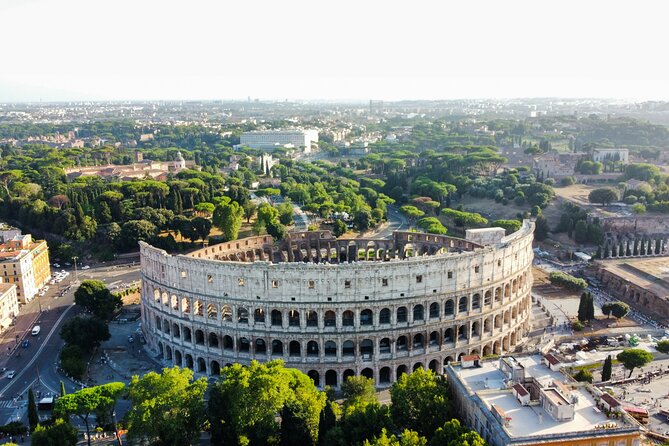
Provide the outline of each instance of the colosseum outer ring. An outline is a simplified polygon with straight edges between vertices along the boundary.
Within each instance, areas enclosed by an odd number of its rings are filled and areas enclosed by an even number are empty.
[[[328,231],[292,233],[278,244],[269,236],[254,237],[206,247],[186,255],[173,255],[141,242],[142,304],[143,329],[148,343],[166,363],[192,368],[197,372],[216,376],[224,365],[278,359],[309,374],[318,386],[338,386],[351,374],[374,378],[378,386],[388,386],[400,375],[422,367],[442,372],[444,365],[463,356],[500,354],[513,348],[528,331],[531,305],[533,223],[525,220],[520,230],[506,237],[500,229],[486,229],[482,234],[467,231],[467,239],[411,232],[395,232],[389,240],[334,239]]]

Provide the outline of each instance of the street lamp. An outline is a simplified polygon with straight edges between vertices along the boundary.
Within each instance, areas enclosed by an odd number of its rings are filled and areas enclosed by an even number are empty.
[[[78,283],[78,277],[77,262],[78,258],[77,256],[73,256],[72,259],[74,263],[75,275],[75,283]]]

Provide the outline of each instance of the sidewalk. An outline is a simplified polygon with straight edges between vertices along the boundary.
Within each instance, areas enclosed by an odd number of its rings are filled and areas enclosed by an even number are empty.
[[[21,342],[26,335],[32,328],[40,316],[39,309],[39,304],[37,298],[33,298],[30,302],[20,307],[20,311],[14,326],[10,326],[7,330],[0,335],[0,367],[6,367],[9,358],[10,350],[12,354],[15,349]]]

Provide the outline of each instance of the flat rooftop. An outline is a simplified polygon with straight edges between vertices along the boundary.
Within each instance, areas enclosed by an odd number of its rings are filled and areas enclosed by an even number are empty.
[[[604,260],[599,262],[601,268],[612,273],[621,278],[652,292],[660,297],[669,298],[669,257],[658,257],[637,259]]]
[[[584,388],[578,388],[571,390],[571,394],[579,397],[574,409],[574,419],[570,421],[555,421],[540,405],[528,406],[521,405],[514,395],[511,388],[507,389],[504,382],[505,376],[499,369],[499,361],[483,361],[481,367],[463,369],[456,365],[454,369],[465,385],[479,397],[490,411],[493,404],[502,409],[511,420],[504,428],[511,437],[518,437],[551,435],[594,430],[597,426],[614,422],[598,409],[594,397]],[[541,362],[541,356],[532,356],[517,359],[517,363],[525,367],[525,377],[532,377],[543,385],[544,389],[555,381],[563,382],[567,379],[560,373],[551,370]],[[568,404],[560,392],[553,390],[547,390],[550,398]],[[619,428],[623,427],[624,420],[619,419],[615,420]]]

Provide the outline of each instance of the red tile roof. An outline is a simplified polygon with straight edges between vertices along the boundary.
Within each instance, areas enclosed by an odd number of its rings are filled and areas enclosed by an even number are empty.
[[[525,396],[529,394],[529,393],[522,384],[518,383],[514,385],[513,388],[520,396]]]

